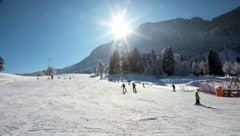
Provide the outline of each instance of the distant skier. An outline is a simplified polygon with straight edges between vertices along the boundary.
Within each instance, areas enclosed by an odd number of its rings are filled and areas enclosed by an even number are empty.
[[[123,90],[123,94],[127,94],[125,93],[127,92],[125,84],[123,82],[122,86]]]
[[[130,87],[130,82],[132,81],[128,80],[128,84]]]
[[[172,84],[173,92],[176,92],[175,86],[176,85]]]
[[[195,105],[200,105],[200,98],[198,93],[199,91],[199,90],[198,88],[195,94],[196,101]]]
[[[52,73],[51,76],[50,74],[52,81],[54,77]]]
[[[145,88],[145,84],[143,83],[142,82],[143,88]]]
[[[133,93],[137,93],[136,86],[136,84],[134,83],[132,83],[133,89]]]

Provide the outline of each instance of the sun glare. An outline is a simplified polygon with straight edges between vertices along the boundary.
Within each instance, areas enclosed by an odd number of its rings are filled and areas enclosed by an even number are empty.
[[[117,12],[110,12],[111,14],[111,20],[109,21],[104,20],[100,20],[100,24],[107,26],[109,28],[110,28],[108,32],[100,36],[100,38],[108,37],[109,36],[113,36],[114,38],[113,43],[117,45],[120,47],[120,46],[125,45],[129,45],[128,38],[128,36],[133,35],[137,35],[138,37],[138,33],[135,32],[130,29],[130,25],[134,23],[137,19],[138,18],[132,18],[132,20],[126,20],[125,16],[127,12],[127,10],[125,9],[116,13]],[[121,43],[121,45],[119,45],[117,44]]]
[[[113,18],[113,22],[111,24],[112,33],[115,35],[115,39],[124,39],[130,32],[129,27],[127,23],[127,22],[124,21],[124,17],[118,16]]]

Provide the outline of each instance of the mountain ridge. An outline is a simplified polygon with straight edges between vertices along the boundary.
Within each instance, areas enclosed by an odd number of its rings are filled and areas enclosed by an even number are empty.
[[[190,19],[179,18],[168,20],[156,22],[147,22],[139,26],[135,31],[139,35],[130,35],[128,38],[128,42],[126,46],[126,50],[130,50],[136,48],[141,52],[149,52],[153,49],[159,51],[163,48],[167,46],[172,48],[174,52],[190,58],[196,55],[200,55],[206,53],[209,49],[213,48],[219,51],[223,50],[224,46],[229,45],[230,48],[237,51],[240,51],[240,11],[240,6],[230,11],[219,16],[215,17],[211,20],[205,20],[200,17],[194,17]],[[60,69],[56,69],[59,74],[66,73],[81,73],[85,70],[96,65],[100,60],[106,64],[109,62],[109,58],[112,51],[116,48],[113,41],[100,45],[93,50],[90,55],[85,58],[81,61],[71,66]]]

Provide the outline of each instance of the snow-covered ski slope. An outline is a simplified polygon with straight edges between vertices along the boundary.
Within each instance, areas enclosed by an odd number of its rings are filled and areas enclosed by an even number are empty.
[[[171,136],[175,135],[190,136],[220,136],[224,135],[229,136],[240,136],[240,98],[228,98],[216,97],[210,94],[200,93],[202,106],[195,106],[194,94],[197,87],[191,86],[195,82],[199,82],[199,79],[183,79],[179,77],[175,77],[168,79],[156,80],[152,83],[148,82],[144,89],[139,79],[137,82],[137,94],[133,94],[131,86],[126,85],[128,91],[124,96],[122,93],[121,82],[110,82],[106,80],[100,80],[97,78],[90,78],[90,75],[76,74],[60,75],[58,80],[56,75],[55,80],[50,80],[45,77],[35,78],[37,77],[24,77],[0,73],[0,136],[90,136],[94,135],[99,136],[127,136],[125,135],[142,136],[167,135]],[[170,84],[174,80],[177,92],[173,92]],[[138,76],[132,76],[131,79],[138,79]],[[151,80],[154,78],[145,77],[147,79]],[[140,79],[145,78],[141,75]]]

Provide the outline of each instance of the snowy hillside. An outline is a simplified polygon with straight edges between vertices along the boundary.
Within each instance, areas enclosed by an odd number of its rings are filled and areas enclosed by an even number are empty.
[[[239,98],[222,98],[200,92],[202,106],[195,106],[194,93],[196,89],[196,85],[203,80],[213,80],[209,78],[204,79],[191,77],[184,79],[177,77],[172,77],[159,80],[152,77],[133,75],[126,76],[123,78],[136,81],[138,94],[134,94],[131,87],[126,84],[128,92],[124,95],[122,94],[121,83],[115,75],[108,78],[112,81],[104,80],[100,80],[97,78],[90,78],[90,75],[76,74],[71,74],[61,75],[53,80],[50,80],[45,77],[35,78],[37,77],[29,77],[17,76],[0,73],[0,135],[38,136],[43,135],[47,136],[51,135],[64,136],[69,135],[73,136],[86,135],[123,135],[138,135],[142,136],[163,135],[210,135],[239,135],[240,129],[240,120],[239,115],[240,113]],[[172,92],[170,85],[172,82],[176,83],[177,92]],[[145,88],[141,87],[144,80]]]

